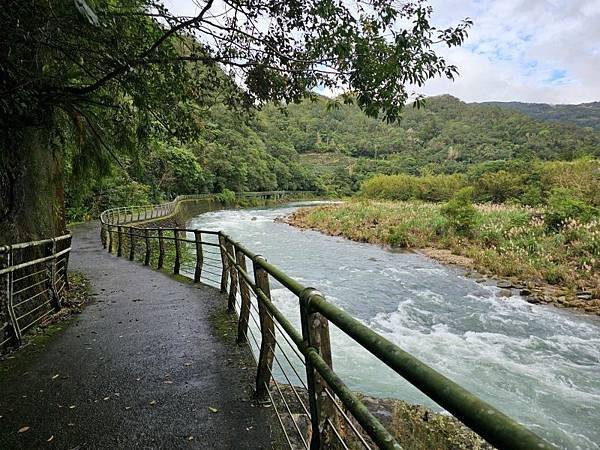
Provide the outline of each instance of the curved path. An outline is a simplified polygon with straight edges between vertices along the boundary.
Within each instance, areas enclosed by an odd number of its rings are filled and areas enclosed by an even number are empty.
[[[75,226],[70,269],[82,272],[91,280],[95,299],[65,331],[49,343],[47,349],[26,367],[0,381],[0,449],[56,448],[61,449],[156,449],[187,448],[218,449],[266,449],[274,447],[275,423],[271,409],[254,405],[251,399],[255,370],[246,347],[238,347],[234,340],[235,333],[214,323],[226,323],[224,298],[213,288],[181,283],[164,274],[107,253],[101,248],[97,223]],[[24,425],[30,428],[24,432],[17,432]]]

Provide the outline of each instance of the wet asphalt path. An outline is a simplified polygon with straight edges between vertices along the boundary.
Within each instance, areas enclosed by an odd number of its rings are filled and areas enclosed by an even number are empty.
[[[271,449],[275,423],[271,409],[254,406],[251,400],[255,372],[247,349],[235,345],[233,332],[218,331],[210,318],[215,312],[225,310],[224,299],[215,289],[181,283],[164,274],[106,253],[100,245],[98,225],[94,223],[75,227],[70,269],[85,273],[93,285],[94,300],[74,322],[48,345],[47,350],[21,373],[11,375],[0,384],[0,449],[160,449],[183,448],[220,449]],[[29,426],[29,431],[17,433],[22,426]]]

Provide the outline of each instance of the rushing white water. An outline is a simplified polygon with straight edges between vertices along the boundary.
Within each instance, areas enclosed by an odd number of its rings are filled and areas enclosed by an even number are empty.
[[[317,287],[327,299],[453,380],[560,447],[572,449],[600,449],[600,322],[597,317],[586,316],[552,307],[529,304],[519,297],[500,298],[496,286],[477,283],[455,268],[444,266],[424,256],[409,252],[392,252],[373,245],[357,243],[311,231],[302,231],[273,220],[277,217],[288,214],[301,204],[290,204],[280,207],[208,212],[192,219],[190,226],[201,229],[223,230],[307,286]],[[334,368],[351,388],[373,395],[392,397],[436,407],[432,402],[338,330],[332,329]],[[298,300],[283,288],[273,285],[272,294],[276,305],[298,326]]]

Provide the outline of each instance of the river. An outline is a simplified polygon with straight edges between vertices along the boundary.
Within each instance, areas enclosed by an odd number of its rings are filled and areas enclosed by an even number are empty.
[[[199,215],[190,221],[189,227],[224,231],[302,283],[319,289],[327,299],[401,347],[563,449],[600,449],[600,322],[599,318],[541,305],[531,305],[518,296],[503,299],[494,285],[477,283],[458,268],[446,266],[417,253],[390,251],[375,245],[358,243],[309,231],[299,230],[274,220],[308,203],[292,203],[276,207],[213,211]],[[376,396],[397,398],[439,409],[435,404],[357,345],[334,328],[332,332],[333,367],[352,389]],[[273,286],[272,295],[275,303],[296,325],[298,321],[298,299],[281,287]]]

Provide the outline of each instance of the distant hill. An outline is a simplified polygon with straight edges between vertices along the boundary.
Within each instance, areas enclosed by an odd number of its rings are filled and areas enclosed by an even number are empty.
[[[600,102],[596,102],[577,104],[570,104],[554,105],[539,103],[505,102],[485,102],[476,104],[481,105],[489,105],[521,112],[537,120],[550,121],[569,123],[582,127],[590,127],[600,132]]]
[[[289,106],[286,115],[274,107],[266,107],[259,115],[257,131],[269,149],[287,150],[301,154],[324,154],[331,153],[386,162],[390,170],[417,174],[424,169],[447,173],[465,171],[473,164],[494,160],[526,159],[567,160],[584,155],[600,156],[600,133],[568,124],[535,120],[520,112],[489,105],[467,104],[449,95],[428,98],[422,109],[407,107],[399,123],[389,124],[367,117],[355,106],[342,104],[335,108],[328,108],[328,99],[320,97],[315,102],[307,101]]]

